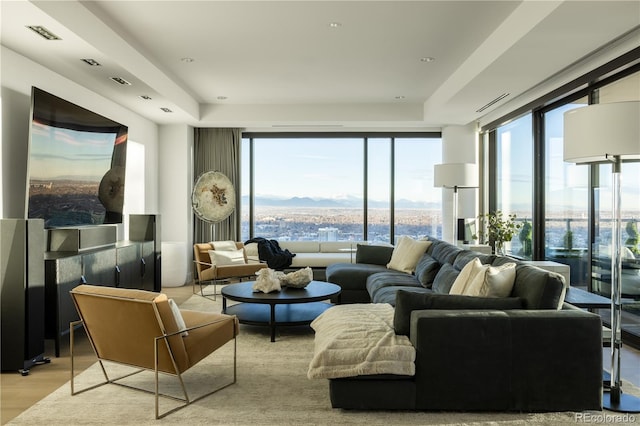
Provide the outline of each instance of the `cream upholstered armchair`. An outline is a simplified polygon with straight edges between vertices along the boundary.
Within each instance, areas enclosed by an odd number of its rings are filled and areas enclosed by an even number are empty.
[[[229,315],[195,311],[181,310],[164,294],[138,290],[88,285],[79,285],[70,292],[81,320],[73,322],[70,328],[71,377],[71,394],[75,395],[106,384],[116,384],[146,392],[150,391],[119,382],[126,377],[148,370],[155,372],[155,418],[160,418],[236,382],[236,336],[239,330],[237,317]],[[186,371],[233,339],[233,377],[232,381],[194,399],[189,398],[182,375]],[[77,391],[74,382],[74,328],[82,323],[104,373],[105,381]],[[175,376],[179,381],[184,398],[159,393],[159,373]],[[108,361],[139,368],[132,373],[113,379],[109,377],[103,361]],[[179,406],[160,414],[159,400],[160,396],[184,402]]]
[[[213,296],[214,301],[217,295],[217,284],[233,279],[241,280],[245,278],[255,277],[255,273],[261,269],[266,268],[267,265],[258,261],[249,260],[242,242],[228,242],[198,243],[194,244],[194,262],[197,273],[197,283],[194,279],[193,292],[205,297]],[[213,285],[214,289],[214,293],[208,294],[204,294],[204,288],[208,283]],[[199,285],[199,290],[195,287]],[[232,249],[235,244],[235,250]]]

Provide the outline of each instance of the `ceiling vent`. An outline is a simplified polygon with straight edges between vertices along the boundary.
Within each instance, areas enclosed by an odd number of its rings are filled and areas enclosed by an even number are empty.
[[[42,26],[27,26],[27,29],[28,28],[47,40],[61,40],[61,38],[51,32],[44,27]]]
[[[119,84],[124,85],[131,85],[131,83],[119,77],[111,77],[111,81],[112,80]]]
[[[160,109],[166,113],[171,113],[174,112],[170,109],[166,107],[161,107]]]
[[[91,66],[100,66],[102,65],[95,60],[90,58],[83,58],[82,61]]]
[[[479,113],[483,111],[500,101],[510,95],[508,94],[510,93],[504,93],[502,94],[493,100],[489,102],[488,103],[477,110],[475,111]]]

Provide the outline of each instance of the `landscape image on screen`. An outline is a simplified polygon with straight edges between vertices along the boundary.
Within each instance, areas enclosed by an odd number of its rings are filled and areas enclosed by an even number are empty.
[[[44,218],[46,228],[103,224],[122,222],[126,157],[127,127],[34,87],[32,93],[32,115],[31,120],[28,189],[28,218]]]

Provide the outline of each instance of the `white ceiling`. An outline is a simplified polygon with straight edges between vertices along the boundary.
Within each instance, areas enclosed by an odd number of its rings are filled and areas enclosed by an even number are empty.
[[[423,128],[469,123],[640,26],[640,1],[187,1],[1,1],[1,44],[157,123],[185,123],[200,126],[280,127],[372,127]],[[27,29],[26,25],[41,25],[63,39],[49,42]],[[509,96],[479,114],[477,110],[506,92]],[[109,79],[117,75],[133,84],[123,87]],[[90,67],[79,59],[94,58],[102,66]],[[173,113],[161,112],[160,107],[169,107]],[[430,63],[420,60],[428,57],[435,58]],[[150,96],[152,100],[141,100],[140,95]]]

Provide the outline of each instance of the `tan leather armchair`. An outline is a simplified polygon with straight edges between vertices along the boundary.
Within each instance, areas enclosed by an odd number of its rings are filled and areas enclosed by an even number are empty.
[[[194,262],[198,277],[197,282],[194,280],[193,292],[205,297],[213,296],[213,300],[216,300],[217,292],[217,284],[232,279],[236,279],[240,280],[247,278],[255,278],[255,273],[260,270],[268,266],[264,263],[248,260],[243,242],[235,242],[236,246],[238,250],[242,249],[244,254],[245,264],[217,266],[212,263],[208,250],[214,250],[213,243],[198,243],[194,244]],[[214,286],[214,292],[210,294],[205,294],[203,288],[209,283]],[[199,286],[199,290],[195,286]]]
[[[236,382],[236,337],[239,330],[237,317],[229,315],[185,310],[174,312],[166,295],[147,291],[88,285],[81,285],[70,291],[81,321],[72,322],[70,329],[71,375],[71,394],[75,395],[109,383],[149,392],[117,381],[146,370],[155,371],[155,418],[160,418],[193,402],[203,398]],[[189,398],[182,375],[186,371],[233,339],[233,381],[194,399]],[[103,371],[105,381],[77,391],[74,382],[74,328],[83,325]],[[159,373],[175,376],[180,381],[184,399],[160,393],[158,381]],[[113,379],[108,376],[103,361],[109,361],[139,368],[132,373]],[[160,415],[159,400],[161,396],[185,403]],[[185,329],[178,326],[180,317],[184,322]]]

